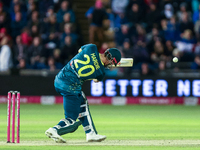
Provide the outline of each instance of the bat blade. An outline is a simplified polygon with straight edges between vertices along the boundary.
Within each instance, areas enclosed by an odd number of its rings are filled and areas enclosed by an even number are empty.
[[[118,63],[116,67],[132,67],[133,65],[133,58],[121,58],[121,61]],[[114,65],[113,66],[114,68]]]

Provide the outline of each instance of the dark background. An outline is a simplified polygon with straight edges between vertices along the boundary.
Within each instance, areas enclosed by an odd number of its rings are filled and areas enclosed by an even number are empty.
[[[15,90],[20,91],[22,95],[60,95],[55,91],[54,86],[54,76],[50,76],[45,77],[39,76],[7,76],[1,75],[0,78],[0,95],[7,95],[7,92],[11,90]],[[159,79],[163,79],[167,81],[168,83],[168,96],[177,96],[177,81],[180,79],[184,81],[189,79],[190,83],[190,95],[188,96],[192,96],[192,81],[195,80],[199,80],[195,78],[140,78],[141,82],[145,79],[152,79],[154,82]],[[83,85],[83,89],[84,93],[88,96],[91,96],[91,81],[86,81]],[[125,96],[132,96],[132,86],[128,85],[127,88],[127,95]],[[116,88],[117,94],[116,96],[120,96],[119,93],[120,88],[121,87],[116,84]],[[118,80],[121,79],[125,79],[123,78],[105,78],[103,82],[105,88],[105,80],[110,79],[114,79]],[[137,96],[143,96],[142,93],[142,87],[140,84],[139,89],[139,95]],[[153,91],[155,94],[155,83],[153,87]],[[104,94],[100,96],[105,96],[105,89],[104,90]],[[134,78],[128,78],[129,81]]]

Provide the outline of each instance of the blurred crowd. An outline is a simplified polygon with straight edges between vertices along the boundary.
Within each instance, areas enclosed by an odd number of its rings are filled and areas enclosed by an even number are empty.
[[[123,57],[134,58],[134,64],[133,68],[124,68],[121,72],[130,73],[135,70],[140,70],[142,75],[150,75],[155,74],[155,71],[163,71],[171,67],[173,57],[178,57],[178,63],[183,62],[189,64],[189,69],[200,69],[200,0],[94,0],[94,5],[89,8],[85,14],[85,19],[89,20],[89,43],[93,43],[97,44],[100,53],[103,53],[108,47],[115,46],[122,52]],[[73,1],[67,0],[0,0],[0,71],[5,71],[10,68],[27,69],[49,69],[51,70],[60,69],[76,54],[80,46],[86,44],[81,37],[80,30],[75,13],[72,6],[76,4]],[[117,75],[118,70],[113,69],[112,75]]]
[[[82,44],[81,41],[80,32],[77,26],[75,14],[72,8],[72,3],[68,0],[0,0],[0,44],[1,48],[0,53],[0,71],[6,71],[11,68],[26,69],[49,69],[53,71],[56,69],[61,69],[77,52],[78,47]]]
[[[128,58],[133,57],[134,59],[134,67],[122,71],[126,74],[136,70],[140,70],[142,75],[153,75],[158,72],[161,72],[174,67],[177,71],[179,69],[176,64],[172,61],[174,57],[178,58],[178,64],[183,63],[182,69],[193,69],[195,70],[200,69],[200,0],[109,0],[96,0],[95,6],[92,7],[87,11],[86,16],[90,21],[90,42],[94,42],[93,34],[97,34],[98,41],[101,42],[101,46],[100,51],[102,52],[106,50],[109,45],[109,43],[104,40],[106,35],[102,31],[104,28],[105,23],[104,19],[108,19],[109,21],[108,35],[114,34],[114,45],[122,51],[123,56]],[[114,71],[113,75],[117,73]]]

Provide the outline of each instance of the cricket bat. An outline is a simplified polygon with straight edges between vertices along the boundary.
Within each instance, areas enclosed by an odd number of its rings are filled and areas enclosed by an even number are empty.
[[[116,67],[132,67],[133,65],[133,58],[121,58],[120,62],[118,63]],[[115,67],[113,64],[112,67]]]

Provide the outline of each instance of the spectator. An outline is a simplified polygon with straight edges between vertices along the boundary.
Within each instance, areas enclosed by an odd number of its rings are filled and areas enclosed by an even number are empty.
[[[19,69],[31,69],[29,65],[27,63],[26,59],[22,57],[22,59],[21,57],[18,61],[20,62],[18,63],[16,68]]]
[[[66,23],[74,23],[76,21],[72,20],[71,15],[70,13],[65,13],[63,17],[63,21]]]
[[[118,14],[115,16],[114,23],[114,27],[117,28],[121,28],[122,25],[130,23],[128,21],[128,19],[126,15],[122,13],[123,14]]]
[[[116,14],[124,14],[125,12],[125,10],[129,3],[129,0],[112,0],[111,5],[112,11]]]
[[[15,16],[15,21],[12,21],[11,26],[12,33],[11,34],[14,39],[19,35],[21,34],[21,30],[24,29],[22,28],[26,26],[26,24],[22,19],[21,13],[19,12],[17,12]]]
[[[48,9],[44,18],[44,22],[49,22],[49,18],[52,16],[56,15],[56,13],[54,11],[54,7],[52,6],[51,5]]]
[[[198,40],[200,39],[200,14],[199,12],[199,17],[197,21],[195,22],[194,27],[194,31],[195,35]]]
[[[145,21],[147,25],[146,29],[147,27],[147,32],[149,32],[154,26],[159,24],[160,17],[159,14],[160,13],[157,8],[156,4],[152,3],[149,5],[150,9],[148,13],[146,13],[146,16]]]
[[[49,7],[53,6],[54,4],[53,0],[41,0],[38,2],[39,10],[40,14],[42,18],[44,18]]]
[[[104,43],[104,35],[105,19],[108,19],[106,28],[109,29],[106,36],[114,38],[116,46],[124,52],[124,57],[134,57],[134,64],[137,63],[139,65],[144,62],[150,67],[156,68],[160,71],[165,69],[172,56],[176,53],[180,62],[185,61],[199,61],[196,57],[200,55],[200,42],[196,43],[200,38],[200,3],[196,0],[183,0],[179,1],[167,0],[110,0],[111,7],[105,11],[103,4],[108,4],[108,0],[96,0],[95,5],[88,10],[86,14],[87,17],[90,22],[89,37],[90,42],[98,44],[99,52],[103,53],[108,47],[108,43]],[[10,40],[14,39],[16,43],[13,47],[14,57],[15,58],[14,62],[15,67],[24,68],[31,68],[26,62],[27,59],[35,69],[48,68],[48,63],[52,64],[51,69],[57,63],[66,63],[73,54],[73,52],[77,52],[76,45],[80,43],[79,31],[79,27],[76,22],[75,15],[70,4],[70,0],[26,0],[14,0],[10,1],[6,0],[1,0],[0,5],[0,41],[6,37]],[[42,56],[36,57],[32,56],[32,62],[29,57],[30,53],[26,54],[25,49],[33,49],[38,53],[38,51],[42,51]],[[32,40],[39,37],[42,39],[39,45],[32,43]],[[194,13],[192,17],[191,7]],[[67,53],[72,53],[71,56]],[[65,52],[65,48],[68,50]]]
[[[30,27],[34,25],[38,25],[39,27],[40,22],[39,18],[39,14],[38,11],[33,11],[31,15],[30,21],[29,19],[27,26],[28,24],[28,27]]]
[[[133,4],[130,11],[126,12],[128,13],[126,14],[129,21],[130,22],[135,26],[137,25],[135,24],[141,23],[143,21],[142,14],[142,13],[138,4]]]
[[[47,68],[48,69],[51,71],[55,71],[57,69],[62,69],[63,65],[61,63],[55,62],[55,61],[53,57],[49,57],[48,59],[48,63]]]
[[[7,33],[7,29],[5,28],[1,28],[0,31],[0,41],[5,37],[9,38],[8,39],[8,40],[12,40],[12,37]]]
[[[37,36],[40,36],[40,32],[39,31],[38,26],[34,25],[31,27],[31,37],[33,38]]]
[[[14,10],[13,11],[12,10],[10,14],[11,16],[11,20],[14,21],[15,19],[15,14],[19,12],[22,14],[22,18],[25,22],[27,17],[26,14],[27,13],[21,10],[21,5],[18,3],[17,2],[14,6]]]
[[[151,53],[151,59],[153,63],[154,64],[156,64],[160,62],[158,61],[164,60],[165,61],[167,57],[166,56],[166,48],[162,42],[158,40],[154,43],[153,47],[153,51]]]
[[[130,40],[129,39],[125,39],[123,43],[122,52],[122,56],[125,58],[132,58],[133,56],[133,50],[131,46]]]
[[[10,7],[11,0],[10,1],[6,0],[1,0],[1,3],[4,4],[4,8],[7,13],[8,11],[9,13]]]
[[[195,55],[199,55],[200,57],[200,43],[199,39],[196,45],[195,44],[194,51]]]
[[[38,30],[39,34],[40,33],[44,32],[44,28],[43,24],[40,20],[39,18],[39,14],[38,11],[33,11],[32,14],[31,18],[28,22],[27,24],[28,28],[32,28],[32,26],[37,26]]]
[[[92,14],[95,8],[95,6],[91,6],[87,11],[85,14],[85,17],[89,19],[89,21],[92,17]]]
[[[27,9],[25,4],[24,1],[21,1],[21,0],[11,0],[12,2],[10,2],[10,12],[15,12],[15,10],[16,8],[15,7],[16,5],[20,5],[21,14],[22,12],[26,12],[27,11]],[[18,6],[17,7],[18,7]],[[18,9],[18,8],[17,8]]]
[[[1,41],[1,45],[0,56],[0,72],[4,71],[8,71],[11,67],[12,69],[13,63],[12,58],[12,54],[11,49],[9,45],[9,41],[8,37],[4,37]]]
[[[160,0],[144,0],[144,2],[149,8],[151,4],[158,4],[158,1]]]
[[[188,20],[191,21],[192,21],[192,13],[191,12],[187,10],[187,4],[184,2],[183,1],[180,5],[180,9],[177,13],[176,15],[179,22],[182,20],[182,14],[186,12],[188,15]]]
[[[31,34],[28,28],[26,27],[24,28],[23,29],[21,35],[22,44],[28,46],[30,46],[32,42],[32,39]]]
[[[182,14],[182,17],[180,25],[180,32],[183,33],[186,29],[190,29],[193,33],[194,29],[193,31],[194,28],[194,25],[192,21],[189,21],[188,14],[189,13],[185,12]]]
[[[75,25],[71,20],[71,18],[70,13],[65,13],[63,17],[63,21],[64,22],[60,23],[60,31],[63,32],[64,32],[64,28],[65,24],[70,23],[71,23],[74,28],[75,31],[76,27],[74,27]]]
[[[28,47],[27,46],[22,44],[22,40],[20,35],[16,37],[16,43],[13,47],[14,53],[15,59],[14,57],[15,63],[16,64],[20,63],[20,60],[23,59],[26,61],[27,61],[28,57],[27,59],[28,53]]]
[[[159,62],[159,64],[156,72],[158,72],[160,76],[161,75],[165,75],[165,76],[169,74],[170,73],[166,73],[166,62],[162,60]]]
[[[3,8],[3,3],[0,2],[0,28],[4,28],[3,27],[7,29],[9,32],[10,28],[10,15],[9,17],[8,13],[5,12]]]
[[[141,65],[140,76],[149,76],[154,75],[154,73],[150,68],[148,64],[149,63],[142,63]]]
[[[57,19],[58,23],[64,22],[63,21],[63,17],[65,13],[70,13],[71,17],[71,21],[74,22],[75,22],[75,15],[72,9],[70,9],[69,4],[69,2],[65,0],[61,3],[61,8],[58,10],[57,15]]]
[[[196,55],[198,56],[195,56],[194,61],[191,66],[191,69],[196,70],[200,69],[200,56]]]
[[[167,19],[162,19],[160,23],[161,27],[162,32],[163,31],[167,30]]]
[[[9,26],[7,23],[5,17],[6,19],[6,14],[4,13],[0,13],[0,28],[4,28]]]
[[[34,11],[37,11],[37,8],[36,3],[32,2],[30,3],[29,4],[29,5],[27,13],[27,20],[31,20],[32,14]]]
[[[168,58],[167,57],[167,61],[170,61],[172,57],[173,53],[173,51],[175,48],[175,47],[172,42],[173,41],[167,40],[165,44],[166,48],[166,52],[165,53]]]
[[[61,54],[61,50],[59,49],[54,49],[53,53],[53,57],[56,63],[60,63],[60,64],[64,65],[66,64],[62,63]]]
[[[137,24],[136,27],[136,31],[135,35],[131,35],[131,38],[130,38],[133,45],[134,45],[139,41],[143,43],[143,46],[146,42],[146,31],[145,30],[141,25]]]
[[[194,59],[195,55],[193,51],[194,51],[195,47],[194,48],[196,41],[195,44],[192,38],[191,33],[190,31],[186,31],[184,37],[185,35],[184,39],[182,36],[182,41],[178,41],[177,40],[176,45],[178,49],[179,62],[192,62]]]
[[[56,16],[54,15],[49,17],[49,21],[50,22],[46,23],[45,29],[45,33],[46,37],[48,37],[50,33],[54,32],[56,35],[57,36],[58,36],[60,31],[59,30],[59,24],[56,19]]]
[[[104,23],[104,25],[103,23],[104,27],[109,28],[107,29],[113,33],[115,25],[114,23],[115,21],[115,16],[111,9],[109,8],[107,8],[106,11],[108,18]]]
[[[157,27],[153,27],[151,30],[151,32],[149,32],[146,36],[147,40],[147,44],[154,42],[155,40],[159,40],[163,41],[163,35],[161,31],[159,31]]]
[[[142,1],[140,0],[129,0],[129,3],[127,7],[127,10],[130,10],[133,4],[137,4],[141,7],[144,7],[144,11],[146,11],[146,5],[148,5],[144,3],[147,1],[143,0]],[[155,3],[154,0],[151,2],[154,3]]]
[[[46,56],[46,52],[41,43],[41,41],[40,37],[35,37],[33,40],[33,44],[29,47],[28,52],[28,56],[30,63],[31,66],[35,69],[43,69],[47,66],[45,66]]]
[[[174,16],[174,9],[172,5],[172,4],[169,3],[164,6],[164,9],[161,13],[161,17],[160,15],[161,19],[169,19]]]
[[[190,52],[192,52],[195,44],[196,44],[196,39],[194,38],[191,30],[187,29],[187,31],[186,29],[182,35],[181,34],[181,39],[178,41],[176,43],[177,48],[181,51]]]
[[[78,35],[77,34],[73,32],[72,28],[72,24],[68,23],[66,24],[65,24],[64,28],[64,32],[61,36],[61,47],[65,42],[65,38],[66,36],[70,36],[72,38],[71,42],[73,43],[71,44],[77,44],[78,39]]]
[[[198,6],[198,10],[194,11],[192,18],[194,23],[197,23],[195,22],[199,20],[200,7],[200,3]]]
[[[27,11],[28,11],[33,3],[35,3],[35,0],[27,0],[26,7],[27,7]]]
[[[53,56],[53,53],[54,49],[58,48],[60,43],[59,40],[59,39],[54,32],[51,32],[49,36],[44,42],[45,47],[47,51],[47,55],[49,55],[46,57]]]
[[[122,46],[124,41],[124,39],[130,39],[130,34],[131,36],[130,32],[131,34],[130,29],[127,25],[122,25],[120,29],[115,32],[115,42],[117,45],[118,46]]]
[[[133,52],[133,48],[132,47],[129,39],[125,39],[123,43],[123,46],[121,51],[122,55],[122,57],[127,58],[133,58],[134,57]],[[132,67],[123,67],[125,68],[121,68],[121,71],[126,75],[130,74],[132,70]]]
[[[192,0],[191,4],[192,8],[193,13],[194,12],[198,11],[199,7],[199,1],[197,0]]]
[[[103,7],[103,5],[101,1],[102,0],[97,0],[95,4],[95,7],[92,13],[88,18],[91,22],[90,26],[89,27],[89,42],[91,43],[95,43],[95,35],[96,33],[98,38],[99,44],[100,45],[101,45],[103,41],[104,36],[103,33],[103,20],[107,19],[108,17],[107,13],[106,12]]]
[[[65,64],[72,58],[77,54],[77,48],[76,43],[75,45],[72,41],[72,38],[70,36],[66,36],[65,38],[65,42],[63,46],[61,48],[61,55],[62,63]]]
[[[180,24],[176,22],[176,19],[174,15],[173,17],[171,17],[169,21],[166,22],[166,27],[163,27],[164,31],[164,34],[165,40],[170,40],[174,42],[180,39],[180,32],[179,27],[180,29]]]
[[[146,47],[146,43],[145,45],[142,41],[139,40],[133,47],[133,53],[134,63],[137,64],[143,62],[149,62],[150,60],[149,52],[148,51]]]
[[[151,56],[152,53],[154,53],[154,47],[156,42],[159,41],[162,43],[166,42],[165,41],[165,39],[163,37],[161,32],[157,31],[157,28],[153,28],[152,31],[152,37],[150,41],[148,41],[147,46],[148,52]],[[154,62],[153,59],[152,62]]]

